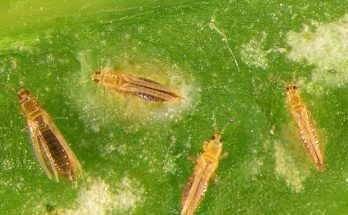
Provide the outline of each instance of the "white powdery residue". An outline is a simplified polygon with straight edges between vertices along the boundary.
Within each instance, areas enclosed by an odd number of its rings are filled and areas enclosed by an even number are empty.
[[[6,159],[4,159],[2,163],[2,170],[8,171],[9,170],[13,169],[14,167],[13,161],[12,163],[10,160]]]
[[[144,200],[144,196],[145,190],[141,184],[134,179],[130,179],[127,177],[125,177],[120,180],[120,182],[115,184],[116,189],[112,189],[111,186],[100,179],[88,184],[87,187],[81,190],[78,198],[76,203],[76,207],[72,209],[58,209],[57,212],[59,214],[74,215],[88,215],[117,213],[124,214],[129,214],[133,213],[137,206],[141,205]]]
[[[262,176],[262,171],[261,171],[264,164],[263,160],[262,158],[257,156],[257,154],[253,154],[251,159],[246,159],[242,165],[241,166],[242,171],[243,173],[243,177],[244,177],[253,181],[257,180],[259,176]]]
[[[71,209],[64,211],[59,211],[59,214],[74,215],[85,215],[102,214],[106,214],[106,210],[110,208],[112,204],[113,195],[110,191],[109,185],[102,181],[96,181],[81,191],[80,192],[77,202],[77,207],[73,209]]]
[[[316,30],[314,31],[309,30],[309,27],[305,26],[302,32],[297,33],[292,31],[287,34],[287,43],[291,46],[291,50],[288,54],[287,57],[294,61],[303,62],[304,59],[310,64],[314,64],[316,67],[312,73],[311,82],[317,86],[323,86],[327,88],[332,88],[341,87],[348,83],[348,46],[347,42],[348,38],[348,14],[341,19],[335,22],[327,24],[316,24]],[[307,89],[308,91],[312,91],[312,89]]]
[[[262,43],[263,43],[262,39],[259,41],[255,39],[251,39],[250,41],[246,43],[241,46],[241,58],[244,63],[250,66],[265,69],[268,67],[267,52],[263,50],[263,48]]]
[[[108,154],[112,154],[117,148],[115,144],[116,143],[108,143],[103,149],[103,153]]]
[[[115,197],[115,201],[113,207],[115,210],[123,214],[123,213],[127,212],[127,214],[128,214],[134,211],[137,206],[141,205],[144,200],[145,189],[143,187],[139,182],[133,179],[133,180],[126,177],[125,176],[122,180],[121,178],[121,182],[118,186],[118,189]]]
[[[175,162],[175,158],[176,159],[174,156],[168,155],[164,161],[163,162],[163,169],[165,173],[175,174],[175,173],[177,170],[177,166]]]
[[[261,170],[261,166],[262,167],[264,163],[263,163],[262,159],[258,158],[255,158],[250,164],[250,173],[253,177],[260,174]]]
[[[288,153],[285,147],[281,143],[275,142],[274,144],[275,152],[274,157],[275,155],[275,170],[278,175],[285,179],[287,185],[295,192],[301,192],[304,188],[303,183],[305,179],[306,179],[310,172],[309,171],[306,167],[305,165],[301,167],[296,160],[292,155]]]
[[[129,74],[139,77],[145,77],[160,82],[169,87],[173,87],[173,91],[178,92],[184,98],[177,101],[159,103],[149,102],[133,96],[126,96],[125,93],[112,91],[102,86],[98,86],[90,80],[90,75],[98,68],[94,68],[89,52],[80,52],[77,57],[81,65],[81,71],[69,80],[73,80],[75,88],[68,94],[71,102],[78,107],[82,120],[90,127],[92,127],[97,133],[99,128],[108,124],[112,124],[120,118],[123,118],[137,121],[137,125],[132,127],[125,128],[126,132],[134,132],[141,127],[140,123],[148,124],[160,121],[177,120],[181,120],[182,114],[188,110],[193,108],[194,104],[193,101],[198,100],[197,87],[190,84],[192,78],[184,76],[182,72],[174,66],[170,67],[162,64],[162,62],[158,61],[148,63],[146,60],[142,60],[137,64],[130,64],[131,59],[124,54],[108,59],[100,69],[104,71],[113,70],[117,61],[120,65],[120,70],[122,73]]]

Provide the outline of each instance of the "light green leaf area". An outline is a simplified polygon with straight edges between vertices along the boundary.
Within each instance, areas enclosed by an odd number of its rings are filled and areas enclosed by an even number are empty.
[[[194,168],[194,164],[187,159],[202,152],[203,142],[209,140],[216,128],[221,129],[226,126],[223,136],[223,149],[229,155],[221,160],[217,171],[218,183],[211,181],[196,214],[347,214],[348,184],[348,132],[348,90],[348,23],[347,6],[341,1],[246,1],[142,1],[52,1],[38,1],[1,1],[0,6],[0,80],[1,84],[0,105],[0,214],[179,214],[182,192]],[[57,183],[48,179],[40,169],[35,159],[25,118],[21,113],[15,92],[22,85],[34,94],[53,119],[83,166],[84,173],[75,188],[65,181]],[[181,102],[154,103],[105,89],[90,80],[93,71],[109,69],[150,79],[178,89],[184,98]],[[297,84],[323,145],[325,169],[322,173],[317,170],[303,147],[284,96],[285,82]]]

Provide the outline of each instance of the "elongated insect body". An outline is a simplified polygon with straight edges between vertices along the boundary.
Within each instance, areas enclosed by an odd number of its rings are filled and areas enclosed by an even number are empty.
[[[214,174],[218,166],[219,160],[222,150],[222,140],[221,135],[216,132],[211,138],[209,142],[205,142],[203,145],[203,153],[198,157],[196,161],[196,165],[194,171],[189,180],[184,190],[181,205],[181,215],[192,215],[202,199],[207,188],[209,181]]]
[[[298,92],[297,86],[292,84],[287,86],[286,91],[286,100],[289,105],[291,114],[296,124],[303,144],[311,158],[320,171],[324,171],[324,163],[322,150],[319,141],[318,135],[314,126],[309,116],[308,111],[301,98]]]
[[[54,178],[58,182],[60,177],[64,177],[71,182],[75,182],[82,170],[79,162],[60,132],[48,114],[41,106],[35,97],[27,90],[20,90],[17,94],[22,110],[23,114],[26,118],[29,129],[33,147],[38,161],[42,169],[50,179]]]
[[[98,71],[93,74],[92,79],[97,83],[103,85],[109,89],[127,94],[131,94],[140,98],[148,101],[159,102],[173,101],[177,100],[181,98],[179,94],[175,89],[168,87],[162,85],[158,83],[148,79],[137,77],[127,74],[122,73],[118,73],[111,71],[102,72]]]

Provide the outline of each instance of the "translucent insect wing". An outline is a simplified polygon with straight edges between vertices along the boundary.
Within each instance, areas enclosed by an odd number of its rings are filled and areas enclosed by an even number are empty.
[[[28,125],[30,130],[30,134],[32,142],[32,144],[36,157],[36,158],[39,163],[41,168],[51,180],[54,174],[55,179],[57,182],[59,181],[57,172],[54,166],[54,164],[51,158],[50,157],[50,153],[46,145],[38,135],[39,135],[39,129],[36,123],[32,121],[27,123],[29,124]]]
[[[136,87],[140,87],[145,88],[152,89],[155,91],[161,91],[165,93],[171,94],[174,96],[179,97],[177,90],[173,88],[165,86],[157,82],[153,81],[149,79],[136,77],[125,74],[120,74],[123,76],[121,76],[124,80],[127,83],[131,84]]]
[[[181,202],[182,209],[183,209],[185,202],[188,197],[189,194],[195,178],[195,173],[193,173],[189,179],[189,180],[185,186],[183,193],[182,199]]]
[[[181,215],[191,214],[198,205],[204,194],[204,193],[200,192],[201,187],[200,186],[202,182],[202,177],[204,173],[206,165],[206,163],[202,155],[198,157],[196,166],[189,180],[189,181],[185,187],[182,199],[182,206]],[[207,181],[203,181],[204,184]]]
[[[39,131],[38,135],[38,139],[40,144],[38,145],[42,148],[40,149],[44,152],[42,154],[45,159],[44,159],[46,166],[50,167],[50,169],[54,176],[56,181],[59,182],[59,177],[58,173],[54,160],[50,151],[41,133]]]
[[[127,84],[123,84],[121,88],[120,86],[120,90],[127,92],[139,93],[150,96],[148,97],[151,98],[155,98],[152,100],[161,100],[159,101],[171,100],[177,97],[175,94],[167,92],[164,92],[152,89],[153,88],[148,88],[141,86],[136,85],[129,83],[125,83]]]
[[[82,168],[78,160],[73,152],[70,147],[65,140],[59,130],[53,122],[52,120],[46,112],[45,113],[43,117],[44,120],[56,136],[56,137],[60,143],[63,147],[65,151],[65,152],[74,168],[73,170],[74,174],[78,174],[82,173]]]
[[[128,74],[127,77],[125,80],[127,80],[127,82],[137,85],[143,86],[149,88],[150,88],[161,91],[170,92],[176,91],[176,90],[170,87],[165,86],[157,82],[150,80],[151,79],[141,78],[134,77],[132,76],[128,77]]]
[[[158,94],[158,91],[155,90],[151,88],[148,88],[141,86],[130,83],[125,83],[127,84],[123,84],[122,87],[120,87],[121,90],[131,92],[141,92],[146,93],[151,95]]]

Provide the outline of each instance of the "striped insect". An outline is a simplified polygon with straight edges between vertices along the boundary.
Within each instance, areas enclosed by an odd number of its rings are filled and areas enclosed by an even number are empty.
[[[160,84],[151,80],[123,73],[118,73],[111,71],[106,71],[104,72],[100,71],[96,71],[92,76],[92,80],[99,84],[100,84],[108,88],[109,90],[123,93],[133,95],[140,98],[148,101],[159,102],[175,101],[181,99],[179,93],[174,89]]]
[[[81,165],[58,129],[46,111],[42,107],[34,96],[26,89],[21,89],[17,94],[18,99],[21,106],[22,112],[26,119],[29,130],[33,148],[35,152],[38,162],[45,173],[50,179],[54,179],[58,182],[61,177],[66,179],[71,182],[76,182],[78,176],[82,171]]]
[[[184,190],[182,199],[181,204],[181,215],[192,215],[198,206],[203,197],[208,185],[209,180],[214,176],[219,163],[219,159],[221,158],[222,148],[222,138],[220,134],[216,131],[209,141],[203,143],[203,154],[199,155],[196,161],[196,165],[194,171],[189,180]]]
[[[293,84],[289,84],[286,88],[286,100],[289,106],[292,117],[295,122],[303,144],[311,158],[319,170],[322,171],[324,170],[324,163],[323,154],[317,132],[309,115],[307,108],[303,102],[300,95],[298,91],[298,87]]]

